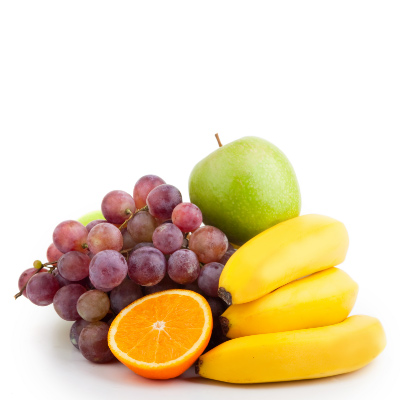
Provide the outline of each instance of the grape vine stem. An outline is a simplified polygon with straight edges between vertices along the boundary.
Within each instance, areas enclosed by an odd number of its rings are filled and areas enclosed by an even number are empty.
[[[127,224],[134,216],[135,215],[140,211],[148,211],[148,207],[147,205],[141,208],[142,209],[137,209],[134,213],[130,212],[129,215],[129,217],[120,225],[119,229],[122,230]]]
[[[48,272],[51,273],[53,272],[56,267],[57,261],[53,262],[48,262],[44,264],[43,263],[26,283],[18,293],[14,295],[15,300],[16,299],[20,297],[23,293],[24,289],[25,290],[28,283],[31,278],[42,270],[43,268],[48,266],[51,265]]]

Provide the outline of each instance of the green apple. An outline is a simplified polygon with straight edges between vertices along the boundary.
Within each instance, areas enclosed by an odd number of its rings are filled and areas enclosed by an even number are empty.
[[[93,211],[88,213],[84,215],[78,219],[79,222],[86,226],[86,225],[95,220],[96,220],[100,219],[105,220],[105,218],[100,210],[96,211]]]
[[[266,140],[256,137],[244,137],[219,148],[202,160],[193,168],[189,180],[189,193],[191,202],[197,205],[202,210],[204,223],[218,227],[226,234],[230,242],[241,245],[261,232],[278,223],[300,215],[301,199],[298,182],[293,168],[286,156],[274,145]]]

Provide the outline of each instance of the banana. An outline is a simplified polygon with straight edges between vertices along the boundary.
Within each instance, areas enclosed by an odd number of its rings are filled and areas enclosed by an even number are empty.
[[[358,286],[349,275],[340,269],[334,267],[318,272],[299,280],[294,281],[279,288],[273,292],[253,301],[242,304],[232,305],[224,312],[220,318],[223,331],[227,337],[232,338],[266,333],[279,332],[318,327],[335,324],[343,321],[350,313],[355,303],[358,292]]]
[[[351,316],[339,324],[323,327],[292,331],[248,336],[230,340],[201,355],[196,365],[196,371],[201,377],[232,383],[252,383],[286,381],[319,378],[350,372],[358,369],[368,364],[383,350],[386,344],[385,334],[382,326],[378,319],[363,315]]]
[[[339,264],[344,261],[347,251],[349,242],[347,230],[342,223],[332,218],[320,215],[311,214],[294,218],[278,224],[256,236],[238,249],[228,261],[220,277],[218,294],[228,305],[249,302],[261,297],[294,280]]]

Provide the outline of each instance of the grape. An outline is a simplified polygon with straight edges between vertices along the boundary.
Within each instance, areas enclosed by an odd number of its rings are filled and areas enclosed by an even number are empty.
[[[58,250],[54,244],[55,243],[51,243],[47,250],[47,254],[46,255],[48,262],[53,262],[58,261],[58,259],[64,254]]]
[[[201,290],[207,295],[213,297],[218,297],[218,293],[219,279],[223,269],[224,265],[216,262],[212,262],[203,266],[200,272],[198,279],[198,285]]]
[[[175,207],[182,202],[182,198],[181,194],[177,188],[171,185],[167,184],[163,184],[151,190],[147,197],[146,203],[149,209],[149,213],[156,218],[162,221],[166,220],[171,219],[172,213]]]
[[[85,278],[89,275],[89,265],[91,261],[90,257],[88,255],[75,251],[70,251],[62,256],[59,260],[57,264],[57,268],[59,273],[63,278],[72,282],[79,281]]]
[[[89,324],[83,328],[79,336],[78,346],[83,356],[87,359],[92,362],[99,363],[104,363],[109,362],[115,359],[114,356],[108,346],[108,334],[109,326],[106,322],[97,321]]]
[[[205,296],[204,292],[198,287],[198,282],[196,281],[189,284],[183,286],[183,289],[190,290],[195,292],[203,296]]]
[[[86,228],[88,232],[89,233],[93,227],[97,225],[102,223],[106,223],[107,221],[103,219],[97,219],[99,220],[94,220],[90,222],[90,223],[86,225]]]
[[[46,306],[51,304],[56,293],[59,290],[60,286],[56,278],[50,273],[37,273],[29,279],[26,289],[26,295],[29,300],[33,303],[39,306]]]
[[[211,297],[207,296],[206,299],[211,309],[213,320],[218,323],[213,325],[215,326],[220,324],[219,323],[219,318],[227,308],[227,306],[225,302],[219,298],[215,297]]]
[[[228,246],[228,240],[226,236],[223,232],[216,228],[212,226],[205,226],[198,228],[195,232],[191,234],[189,241],[189,248],[196,253],[200,262],[206,264],[211,262],[215,262],[220,260],[227,250]]]
[[[236,251],[235,249],[231,250],[228,247],[228,249],[221,259],[218,262],[224,265],[226,265],[227,262],[230,258]]]
[[[154,246],[152,242],[142,242],[144,243],[139,243],[133,248],[133,252],[134,251],[140,248],[145,247],[153,247],[154,249]]]
[[[53,305],[55,310],[60,317],[65,320],[70,321],[75,321],[80,317],[77,311],[77,305],[78,299],[87,291],[82,285],[78,284],[71,284],[60,288],[56,293],[53,300]]]
[[[83,247],[86,243],[88,233],[87,232],[86,227],[77,221],[71,220],[66,220],[68,221],[61,222],[55,229],[53,233],[53,242],[56,247],[60,252],[65,253],[71,251],[75,251],[86,252],[86,249]]]
[[[153,233],[156,228],[157,228],[158,224],[157,220],[153,217],[146,211],[140,211],[128,222],[127,227],[128,231],[133,239],[136,243],[147,242],[151,242]]]
[[[22,289],[27,283],[31,277],[35,274],[36,274],[37,270],[36,268],[28,268],[30,269],[26,269],[20,276],[18,282],[18,287],[21,292]],[[44,268],[37,273],[45,272],[49,271],[48,270]],[[26,297],[27,297],[26,292],[26,288],[25,288],[22,294]]]
[[[181,287],[182,286],[173,281],[172,280],[168,275],[165,275],[165,276],[158,284],[151,286],[144,287],[145,296],[146,295],[151,294],[166,290],[175,289],[180,289]]]
[[[134,213],[136,209],[135,203],[132,197],[126,192],[119,190],[115,190],[110,192],[104,197],[101,205],[101,209],[104,216],[108,222],[116,224],[122,224],[125,220],[129,218],[130,214]]]
[[[82,294],[77,301],[77,311],[80,317],[89,322],[95,322],[100,320],[106,316],[110,308],[110,300],[107,294],[102,291],[98,290],[91,290]]]
[[[128,267],[124,256],[114,250],[105,250],[96,254],[91,261],[89,267],[89,277],[91,282],[95,288],[106,292],[111,290],[120,284],[127,275]]]
[[[60,288],[73,283],[72,282],[62,277],[62,276],[59,272],[57,268],[53,273],[59,283],[60,287]],[[79,282],[75,282],[74,283],[78,283]]]
[[[90,323],[82,319],[77,319],[72,325],[70,331],[70,339],[72,344],[78,349],[79,349],[78,343],[80,334],[84,327],[85,328]]]
[[[128,228],[124,228],[120,230],[123,238],[123,245],[122,250],[125,250],[132,249],[136,246],[137,242],[135,242],[130,234],[127,229]]]
[[[197,257],[195,253],[190,250],[186,249],[181,249],[173,253],[168,260],[168,274],[171,279],[176,282],[180,284],[188,284],[194,282],[198,278],[200,271],[200,264]]]
[[[141,287],[137,284],[128,278],[126,278],[122,283],[111,291],[110,294],[111,307],[114,312],[118,314],[122,310],[134,301],[142,297],[143,295]]]
[[[143,286],[152,286],[158,283],[162,280],[166,273],[167,264],[164,255],[158,249],[150,247],[143,247],[131,253],[128,260],[128,276],[136,283]]]
[[[181,248],[183,241],[183,235],[179,228],[174,225],[175,224],[167,223],[159,226],[155,230],[152,237],[154,246],[164,254],[171,254]]]
[[[151,190],[158,186],[167,183],[162,179],[155,175],[147,175],[140,178],[136,183],[134,187],[133,196],[137,209],[143,208],[146,204],[146,200],[148,195]]]
[[[104,250],[111,250],[120,251],[123,246],[123,238],[121,233],[119,229],[113,225],[109,223],[103,223],[99,224],[92,228],[88,235],[87,242],[90,252],[96,254]]]
[[[199,228],[202,222],[202,214],[199,208],[195,204],[189,203],[179,203],[174,209],[172,215],[172,222],[183,232],[192,232]]]

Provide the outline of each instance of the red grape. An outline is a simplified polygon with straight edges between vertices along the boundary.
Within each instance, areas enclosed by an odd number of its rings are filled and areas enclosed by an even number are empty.
[[[143,208],[146,204],[146,200],[148,195],[151,190],[158,186],[167,183],[162,179],[155,175],[147,175],[140,178],[136,183],[134,187],[133,196],[137,209]]]
[[[91,282],[95,288],[106,292],[111,290],[122,282],[127,275],[128,267],[125,258],[119,252],[112,250],[105,250],[96,254],[91,261],[89,267],[89,277]]]
[[[55,310],[60,317],[65,320],[70,321],[74,321],[78,319],[79,315],[77,311],[77,304],[79,297],[87,291],[82,285],[78,284],[71,284],[60,288],[56,293],[53,300],[53,305]]]
[[[100,320],[106,316],[110,308],[110,300],[107,294],[102,291],[98,290],[91,290],[82,294],[77,301],[77,312],[81,318],[89,322],[95,322]]]
[[[133,218],[128,221],[127,227],[128,231],[133,239],[136,243],[147,242],[151,242],[153,233],[156,228],[157,228],[158,224],[157,220],[151,215],[145,211],[138,211]]]
[[[141,287],[130,279],[126,278],[122,283],[111,291],[110,294],[111,307],[114,312],[118,314],[122,310],[134,301],[142,297],[143,295]]]
[[[171,254],[181,248],[183,243],[183,235],[179,228],[174,225],[175,224],[167,223],[159,226],[155,229],[152,238],[154,246],[164,254]]]
[[[108,222],[116,224],[122,224],[125,220],[129,218],[130,214],[134,213],[136,209],[135,203],[132,197],[127,192],[119,190],[115,190],[110,192],[104,197],[101,205],[101,209],[104,216]]]
[[[35,268],[30,268],[26,270],[20,275],[18,282],[18,286],[19,290],[23,290],[22,289],[27,283],[32,276],[36,274],[38,270]],[[45,272],[49,271],[48,270],[44,268],[40,270],[39,273]],[[26,288],[25,288],[22,294],[26,297],[27,297],[26,292]]]
[[[128,228],[124,228],[120,230],[123,238],[123,245],[122,250],[125,250],[132,249],[136,246],[137,242],[135,242],[130,234],[127,229]]]
[[[107,221],[103,219],[97,219],[99,220],[94,220],[90,222],[90,223],[86,225],[86,228],[88,232],[89,233],[93,227],[97,225],[102,223],[106,223]]]
[[[225,234],[217,228],[210,226],[205,226],[198,228],[195,232],[191,234],[189,241],[189,248],[196,253],[198,257],[200,262],[206,264],[206,263],[219,261],[226,252],[228,247],[228,240]]]
[[[145,296],[146,295],[151,294],[166,290],[175,289],[180,289],[181,287],[182,286],[175,282],[166,274],[164,278],[157,284],[152,286],[148,286],[144,287]]]
[[[168,262],[168,269],[167,269],[169,277],[174,281],[180,284],[188,284],[194,282],[198,278],[200,271],[200,264],[197,257],[195,253],[190,250],[186,249],[181,249],[176,251],[169,257]]]
[[[131,253],[128,260],[128,274],[131,279],[138,284],[144,286],[152,286],[160,282],[165,277],[167,265],[165,257],[162,252],[155,248],[149,247],[143,247]]]
[[[66,220],[68,221],[61,222],[55,229],[53,233],[53,242],[56,247],[60,252],[65,253],[71,251],[75,251],[86,252],[86,249],[83,247],[86,243],[88,233],[85,226],[80,223],[80,222],[72,220]]]
[[[70,339],[72,344],[78,349],[79,349],[78,343],[80,334],[84,327],[86,327],[90,323],[82,319],[77,319],[72,325],[70,331]]]
[[[65,253],[60,252],[53,243],[51,243],[47,250],[47,254],[46,255],[48,262],[55,262]]]
[[[167,184],[163,184],[156,187],[148,194],[146,202],[149,209],[149,213],[156,218],[162,221],[166,220],[171,219],[172,213],[175,207],[182,202],[182,197],[180,191],[175,187],[171,185]]]
[[[224,265],[226,265],[227,262],[230,258],[236,251],[233,247],[231,251],[228,247],[228,249],[221,259],[218,262]]]
[[[183,232],[192,232],[199,228],[202,222],[202,214],[199,208],[195,204],[189,203],[179,203],[174,209],[172,215],[172,222]]]
[[[109,362],[115,359],[115,358],[108,346],[108,337],[109,325],[104,322],[99,321],[97,322],[93,322],[84,327],[81,332],[79,336],[78,346],[81,353],[85,358],[92,362],[99,363],[104,363]]]
[[[60,275],[65,279],[72,282],[79,281],[85,278],[89,275],[89,265],[91,261],[90,257],[88,255],[75,251],[71,251],[64,254],[59,260],[57,264],[57,269]]]
[[[120,251],[123,246],[123,238],[121,232],[118,228],[113,225],[109,223],[103,223],[97,225],[92,228],[88,235],[87,242],[90,252],[96,254],[104,250],[111,250]]]
[[[145,247],[153,247],[154,249],[154,246],[152,242],[142,242],[144,243],[139,243],[133,248],[133,252],[134,251],[140,248]]]
[[[223,269],[224,265],[216,262],[212,262],[203,266],[200,272],[198,279],[198,285],[201,290],[207,295],[213,297],[218,297],[218,293],[219,279]]]
[[[39,306],[46,306],[51,304],[56,293],[59,290],[60,286],[56,278],[50,273],[37,273],[29,279],[26,289],[26,294],[28,299],[33,303]]]

